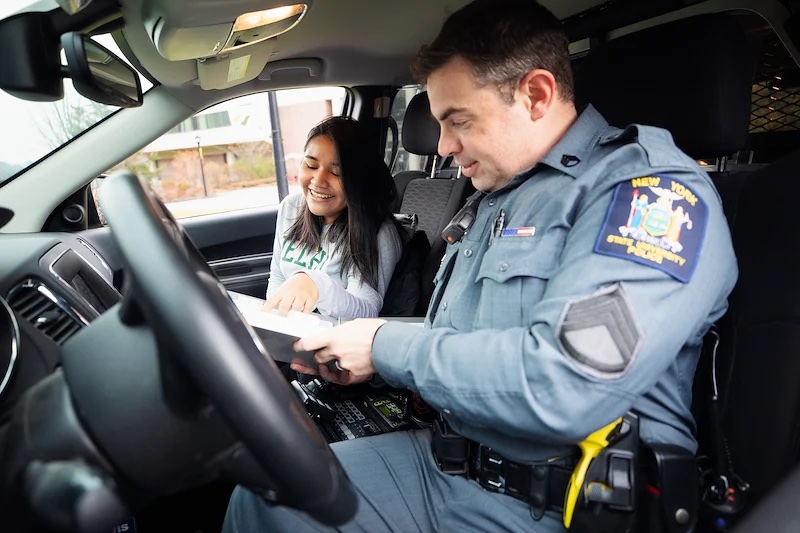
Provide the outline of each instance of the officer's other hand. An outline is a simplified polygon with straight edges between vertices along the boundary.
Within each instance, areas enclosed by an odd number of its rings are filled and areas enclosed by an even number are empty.
[[[295,371],[302,374],[315,375],[320,375],[319,370],[315,367],[310,367],[301,362],[293,362],[290,364],[290,368]]]
[[[345,370],[340,371],[336,370],[331,370],[329,366],[325,365],[320,365],[319,370],[321,378],[328,382],[334,383],[340,385],[353,385],[365,382],[372,378],[373,374],[357,375]]]
[[[377,330],[387,321],[382,319],[356,319],[330,329],[322,331],[314,335],[302,338],[295,342],[294,347],[295,351],[315,351],[315,360],[321,366],[317,369],[311,369],[298,363],[292,363],[292,368],[300,372],[311,370],[328,381],[343,384],[352,384],[366,381],[375,371],[372,359],[372,343]],[[334,360],[338,362],[337,370],[332,370],[324,364]]]
[[[335,370],[335,366],[328,364],[322,364],[315,368],[307,366],[301,362],[293,362],[289,367],[299,373],[313,375],[319,375],[323,380],[340,385],[353,385],[365,382],[372,378],[374,374],[362,375],[357,376],[346,370],[339,371]]]
[[[335,365],[330,362],[316,367],[311,367],[297,360],[290,365],[291,369],[302,374],[309,374],[313,376],[318,376],[326,381],[340,385],[354,385],[368,381],[374,374],[367,374],[362,376],[358,376],[346,370],[337,370]],[[335,359],[332,361],[339,361]]]
[[[262,309],[264,311],[270,311],[276,308],[280,315],[286,316],[290,310],[309,313],[313,311],[319,298],[319,292],[317,287],[313,280],[306,274],[301,272],[292,276],[283,283],[280,287],[265,303]]]

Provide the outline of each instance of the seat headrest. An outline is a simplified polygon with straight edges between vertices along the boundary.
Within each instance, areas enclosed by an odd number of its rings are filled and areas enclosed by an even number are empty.
[[[440,128],[438,123],[431,113],[427,92],[421,92],[414,96],[407,107],[402,126],[402,145],[406,151],[418,155],[436,155],[440,132]]]
[[[575,75],[576,103],[580,106],[591,102],[613,126],[622,127],[635,123],[661,127],[670,131],[677,145],[690,156],[697,159],[729,155],[744,147],[748,135],[752,86],[755,68],[755,56],[751,53],[743,28],[735,19],[722,13],[696,16],[649,28],[606,42],[588,54],[577,67]]]

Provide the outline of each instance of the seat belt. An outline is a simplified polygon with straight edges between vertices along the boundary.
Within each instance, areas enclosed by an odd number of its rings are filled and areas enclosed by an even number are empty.
[[[710,376],[711,380],[711,392],[707,400],[708,411],[707,416],[710,430],[711,446],[709,450],[710,465],[706,468],[701,468],[700,477],[701,500],[711,526],[718,531],[726,531],[735,517],[744,509],[749,484],[734,472],[732,456],[722,428],[720,392],[717,376],[717,353],[720,341],[720,335],[716,325],[712,325],[704,338],[704,347],[710,346],[711,354]]]

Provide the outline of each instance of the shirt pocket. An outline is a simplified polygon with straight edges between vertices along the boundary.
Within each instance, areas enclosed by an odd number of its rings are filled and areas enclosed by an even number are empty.
[[[551,231],[531,237],[516,237],[496,238],[484,255],[475,282],[480,287],[481,295],[476,314],[475,327],[507,328],[530,325],[533,308],[541,299],[548,281],[558,267],[566,236],[566,231]]]

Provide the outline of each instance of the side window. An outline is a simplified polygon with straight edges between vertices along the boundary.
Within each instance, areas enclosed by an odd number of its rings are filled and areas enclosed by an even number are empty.
[[[177,219],[181,218],[279,204],[277,175],[286,174],[290,194],[297,189],[297,173],[308,131],[326,116],[341,114],[346,93],[342,87],[276,91],[277,121],[272,125],[269,93],[260,93],[237,98],[213,106],[184,121],[109,171],[125,168],[145,178]],[[282,142],[284,158],[276,161],[273,142]]]
[[[387,135],[386,158],[387,163],[390,167],[392,174],[396,174],[403,171],[412,170],[424,170],[427,157],[409,153],[402,147],[402,142],[398,143],[398,150],[393,162],[391,161],[392,145],[393,142],[391,133]],[[398,135],[402,138],[403,119],[408,105],[413,97],[424,89],[419,85],[408,85],[399,89],[394,98],[390,112],[391,116],[397,124]]]

